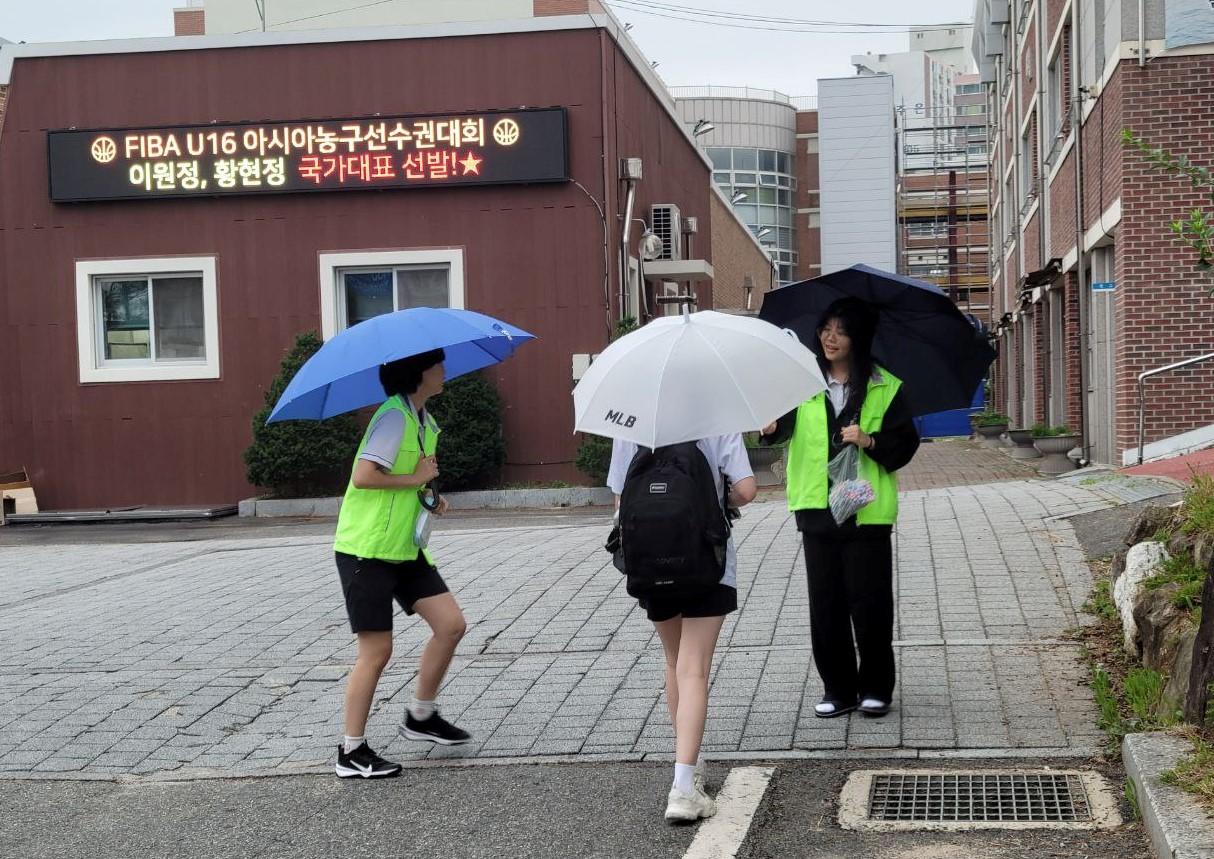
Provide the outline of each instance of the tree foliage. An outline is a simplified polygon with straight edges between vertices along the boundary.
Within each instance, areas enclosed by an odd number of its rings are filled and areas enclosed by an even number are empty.
[[[506,453],[502,430],[501,399],[495,387],[478,373],[454,379],[446,383],[443,393],[431,400],[428,405],[441,429],[437,454],[440,470],[440,489],[453,491],[489,488],[497,485]]]

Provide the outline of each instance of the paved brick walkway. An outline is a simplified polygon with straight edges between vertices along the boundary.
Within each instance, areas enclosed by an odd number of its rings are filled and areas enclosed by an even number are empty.
[[[326,537],[215,540],[189,543],[0,548],[0,772],[90,775],[131,773],[286,772],[328,767],[339,729],[343,680],[354,655]],[[756,503],[739,523],[740,609],[725,624],[714,672],[706,750],[719,755],[840,754],[1086,754],[1101,741],[1078,647],[1060,636],[1080,621],[1076,613],[1090,587],[1088,572],[1069,526],[1050,517],[1107,506],[1112,496],[1100,488],[1063,481],[1011,482],[906,492],[897,537],[899,691],[894,713],[884,719],[817,720],[811,711],[822,690],[810,661],[804,575],[795,526],[780,502]],[[606,754],[624,758],[671,754],[672,735],[661,696],[663,658],[654,634],[602,550],[606,519],[593,525],[448,531],[435,539],[442,570],[464,607],[470,625],[441,698],[445,713],[475,733],[475,745],[440,750],[395,738],[425,626],[398,613],[395,659],[383,679],[368,732],[376,747],[393,758]],[[935,447],[928,445],[917,469],[923,473]]]
[[[914,459],[900,474],[900,486],[903,491],[983,484],[1014,480],[1025,480],[1037,477],[1037,471],[1003,453],[986,447],[974,441],[958,439],[943,439],[923,442]]]

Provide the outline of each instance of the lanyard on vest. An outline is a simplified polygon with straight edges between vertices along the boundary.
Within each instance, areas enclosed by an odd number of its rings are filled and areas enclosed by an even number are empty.
[[[430,423],[430,414],[423,414],[415,410],[411,400],[407,395],[402,395],[401,399],[403,400],[410,415],[414,416],[418,429],[419,461],[426,456],[424,440],[425,436],[425,429]],[[439,493],[433,480],[429,487],[422,487],[418,489],[418,498],[423,507],[430,512],[437,509],[439,501]]]
[[[418,432],[419,453],[420,457],[425,455],[424,445],[425,429],[429,424],[429,415],[415,409],[409,396],[402,394],[401,398],[410,415],[414,417],[417,424]]]

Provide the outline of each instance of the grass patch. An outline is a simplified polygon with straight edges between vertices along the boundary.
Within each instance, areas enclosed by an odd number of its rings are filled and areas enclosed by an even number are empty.
[[[1181,587],[1173,597],[1173,605],[1193,611],[1200,605],[1200,598],[1206,574],[1195,562],[1191,552],[1185,551],[1169,557],[1158,574],[1147,579],[1143,582],[1145,589],[1154,590],[1170,584],[1177,584]]]
[[[1164,729],[1177,724],[1180,714],[1163,706],[1162,700],[1168,679],[1157,671],[1144,668],[1132,661],[1124,651],[1119,613],[1111,598],[1110,565],[1106,560],[1092,562],[1094,588],[1084,610],[1096,618],[1096,622],[1081,629],[1079,633],[1092,674],[1091,686],[1098,711],[1097,724],[1108,736],[1111,755],[1119,756],[1121,743],[1126,733]]]
[[[1139,822],[1142,818],[1141,809],[1137,795],[1136,788],[1133,781],[1127,778],[1124,787],[1124,794],[1127,801],[1131,808],[1134,820]]]
[[[1188,534],[1199,534],[1214,537],[1214,476],[1192,472],[1190,485],[1185,491],[1182,506],[1183,523],[1182,530]]]
[[[1111,594],[1112,587],[1109,579],[1101,579],[1095,583],[1093,592],[1084,608],[1086,612],[1104,620],[1117,621],[1119,614]]]
[[[1209,738],[1194,728],[1182,732],[1195,746],[1193,753],[1184,759],[1174,768],[1163,773],[1160,778],[1164,783],[1176,786],[1194,795],[1199,803],[1208,811],[1214,812],[1214,747]]]

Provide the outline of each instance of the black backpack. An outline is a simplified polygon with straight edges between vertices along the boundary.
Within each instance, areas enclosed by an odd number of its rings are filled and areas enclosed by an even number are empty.
[[[730,526],[717,495],[712,467],[694,441],[649,450],[641,447],[629,467],[620,500],[619,547],[629,594],[635,597],[699,594],[717,585],[724,573]]]

